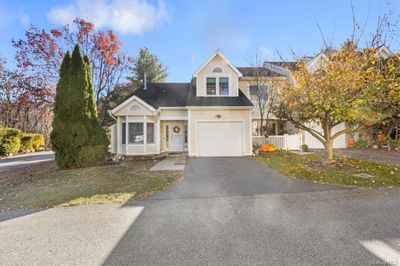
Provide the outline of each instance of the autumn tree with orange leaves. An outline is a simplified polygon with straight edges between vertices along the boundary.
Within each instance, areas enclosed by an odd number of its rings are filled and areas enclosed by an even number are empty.
[[[11,41],[16,50],[16,59],[19,67],[27,78],[29,77],[30,86],[46,89],[51,88],[53,93],[58,80],[58,70],[59,70],[66,51],[72,50],[75,45],[79,45],[83,54],[88,57],[91,64],[94,91],[94,95],[98,108],[100,122],[103,124],[107,116],[107,109],[109,109],[109,102],[111,95],[115,88],[121,81],[133,59],[126,53],[121,51],[121,42],[114,32],[110,30],[102,31],[95,30],[94,24],[82,19],[75,19],[72,25],[68,25],[48,31],[40,29],[32,25],[25,33],[25,38]]]
[[[292,81],[280,88],[279,97],[280,104],[275,108],[275,112],[278,117],[289,120],[297,127],[308,132],[324,145],[326,154],[326,163],[334,163],[333,141],[342,134],[356,131],[364,127],[370,126],[391,116],[399,114],[400,102],[400,55],[395,55],[385,61],[377,56],[377,49],[373,48],[363,49],[357,49],[353,42],[349,41],[337,49],[324,53],[318,68],[310,69],[306,61],[300,59],[297,64],[297,70],[292,71]],[[347,128],[334,132],[333,127],[345,122]],[[314,124],[320,125],[322,132],[315,128]]]

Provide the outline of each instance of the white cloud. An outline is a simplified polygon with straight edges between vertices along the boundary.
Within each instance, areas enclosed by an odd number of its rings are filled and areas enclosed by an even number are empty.
[[[96,28],[106,27],[110,27],[114,30],[124,33],[141,34],[152,30],[161,23],[170,21],[167,11],[166,6],[163,0],[159,0],[157,6],[148,3],[147,0],[75,0],[75,2],[69,5],[55,7],[47,13],[47,17],[53,22],[64,25],[64,24],[71,23],[77,17],[82,18],[94,23]]]

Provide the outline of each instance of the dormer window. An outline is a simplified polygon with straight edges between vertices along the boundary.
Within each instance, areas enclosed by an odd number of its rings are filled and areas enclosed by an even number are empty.
[[[229,94],[229,78],[227,77],[219,77],[219,95],[226,96],[230,95]]]
[[[223,73],[223,71],[221,67],[215,67],[212,72],[215,73]]]
[[[229,88],[230,84],[229,81],[229,77],[225,76],[214,75],[211,77],[206,77],[206,95],[209,96],[229,96]]]
[[[207,95],[216,95],[216,78],[214,77],[207,77],[206,79],[206,83]]]

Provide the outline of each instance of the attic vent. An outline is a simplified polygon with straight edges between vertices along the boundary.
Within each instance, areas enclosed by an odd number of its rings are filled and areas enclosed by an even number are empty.
[[[134,105],[130,106],[130,111],[138,111],[142,108],[138,105]]]
[[[221,67],[215,67],[212,72],[215,73],[223,73],[223,71]]]

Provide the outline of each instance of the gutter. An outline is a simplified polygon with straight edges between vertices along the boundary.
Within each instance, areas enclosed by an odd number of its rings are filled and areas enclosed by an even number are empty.
[[[108,113],[110,116],[111,117],[116,121],[118,121],[116,117],[112,115],[112,111],[110,110],[108,110]]]

